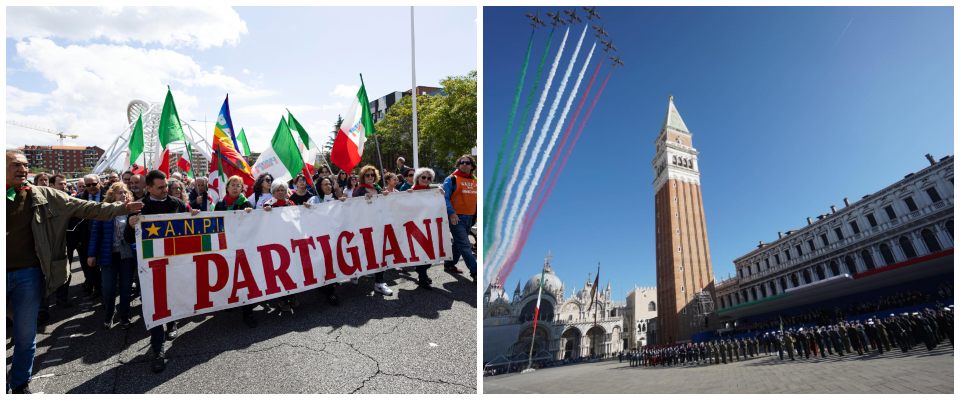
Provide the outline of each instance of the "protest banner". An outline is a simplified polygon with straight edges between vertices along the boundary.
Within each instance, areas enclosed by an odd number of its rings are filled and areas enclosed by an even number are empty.
[[[142,216],[136,231],[138,271],[140,277],[144,319],[147,329],[174,320],[263,301],[398,267],[438,263],[452,258],[451,238],[443,195],[438,189],[376,196],[369,200],[363,197],[325,203],[307,208],[303,206],[275,208],[271,211],[255,210],[249,213],[242,211],[204,212],[194,216],[187,214],[163,214]]]

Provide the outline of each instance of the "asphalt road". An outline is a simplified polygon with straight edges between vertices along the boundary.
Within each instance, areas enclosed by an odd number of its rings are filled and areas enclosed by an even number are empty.
[[[434,290],[416,289],[416,272],[388,271],[385,277],[395,294],[387,298],[373,292],[373,277],[361,279],[360,285],[343,284],[336,290],[341,299],[341,306],[332,308],[316,290],[297,295],[302,303],[293,315],[281,315],[256,307],[259,327],[251,329],[242,323],[239,308],[182,320],[178,338],[167,344],[169,362],[165,371],[157,375],[150,371],[149,338],[140,316],[140,299],[134,299],[132,313],[136,316],[129,330],[102,328],[103,309],[99,301],[81,300],[83,276],[74,262],[71,295],[76,306],[69,308],[51,307],[51,320],[40,331],[31,390],[35,393],[447,393],[477,393],[477,287],[467,275],[448,275],[439,264],[430,269]],[[12,356],[12,341],[7,336],[7,369]],[[468,271],[461,261],[460,270]]]
[[[859,356],[816,358],[781,361],[776,355],[764,356],[728,364],[666,367],[630,367],[628,362],[609,361],[548,368],[529,373],[517,373],[483,378],[483,393],[771,393],[795,393],[802,394],[825,393],[890,393],[905,394],[954,392],[954,351],[947,340],[929,353],[922,344],[907,353],[896,350],[879,355],[875,353]]]

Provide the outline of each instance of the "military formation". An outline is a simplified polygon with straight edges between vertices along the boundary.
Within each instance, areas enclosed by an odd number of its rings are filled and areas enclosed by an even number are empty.
[[[953,347],[953,305],[936,310],[928,308],[921,312],[892,314],[884,318],[875,317],[864,320],[844,321],[834,325],[806,327],[775,332],[768,332],[756,335],[664,346],[653,346],[629,352],[623,357],[629,360],[630,366],[682,366],[724,364],[751,359],[763,355],[777,354],[780,360],[810,359],[811,354],[814,358],[841,357],[855,353],[859,356],[873,352],[883,353],[891,351],[895,346],[905,353],[922,344],[929,352],[946,341]]]

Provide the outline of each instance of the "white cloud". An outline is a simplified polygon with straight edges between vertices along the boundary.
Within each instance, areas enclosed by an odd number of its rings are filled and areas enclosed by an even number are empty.
[[[8,111],[16,112],[20,112],[30,108],[36,107],[42,105],[47,100],[48,96],[41,93],[30,92],[8,85],[6,88]]]
[[[55,86],[49,93],[32,93],[13,86],[7,86],[7,110],[9,119],[40,119],[34,124],[81,135],[80,142],[105,148],[126,128],[125,112],[129,100],[162,101],[167,85],[171,85],[181,119],[189,119],[212,113],[216,110],[199,109],[200,98],[226,92],[247,100],[270,96],[272,92],[253,87],[217,69],[205,69],[190,57],[172,50],[135,48],[127,46],[96,44],[85,46],[77,45],[61,46],[48,39],[33,38],[16,43],[16,52],[28,70],[35,71]],[[7,143],[37,143],[47,135],[32,137],[25,131],[20,134],[8,136]],[[42,105],[42,115],[27,111]]]
[[[352,98],[356,97],[359,90],[359,86],[355,85],[337,84],[336,86],[329,94],[333,96],[348,98]]]
[[[156,43],[165,46],[207,48],[236,43],[241,35],[247,33],[247,25],[233,8],[219,6],[204,6],[191,8],[173,7],[7,7],[7,37],[20,40],[28,37],[57,38],[78,42],[100,39],[120,44],[135,42],[146,44]]]

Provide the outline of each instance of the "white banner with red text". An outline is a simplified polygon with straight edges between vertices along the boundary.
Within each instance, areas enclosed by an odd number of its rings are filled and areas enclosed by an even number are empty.
[[[324,203],[308,208],[304,206],[279,207],[271,210],[204,212],[194,216],[187,214],[163,214],[142,216],[136,231],[138,271],[140,277],[144,319],[147,329],[169,321],[259,302],[398,267],[438,263],[452,258],[451,237],[442,193],[438,190],[423,190]]]

